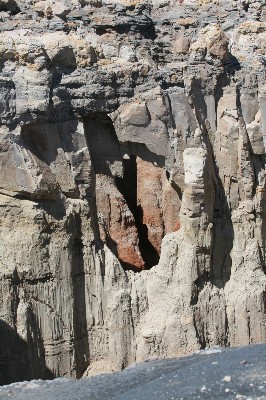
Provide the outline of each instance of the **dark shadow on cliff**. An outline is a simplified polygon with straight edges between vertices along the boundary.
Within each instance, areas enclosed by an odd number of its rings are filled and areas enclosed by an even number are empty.
[[[95,174],[103,174],[112,177],[113,175],[113,165],[120,163],[122,169],[122,156],[118,139],[112,122],[109,116],[103,113],[95,113],[84,119],[84,123],[85,135],[87,143],[93,163]]]
[[[85,276],[84,253],[84,248],[82,228],[82,221],[80,215],[76,213],[69,222],[66,232],[70,237],[69,241],[69,245],[71,249],[71,275],[73,287],[73,314],[74,352],[76,377],[81,378],[89,365],[89,360],[90,356],[87,320],[86,281]]]
[[[145,39],[149,39],[153,41],[157,38],[157,36],[155,26],[153,20],[149,17],[143,14],[142,13],[142,17],[144,21],[141,26],[136,28],[136,25],[133,24],[133,29],[137,30]]]
[[[203,91],[201,78],[196,78],[194,77],[191,83],[191,88],[190,93],[194,106],[196,117],[199,124],[202,130],[204,129],[206,118],[207,120],[207,107],[204,96],[204,91]]]
[[[50,87],[49,100],[49,122],[53,122],[70,120],[75,118],[72,105],[72,97],[69,91],[69,88],[61,84],[63,76],[70,75],[76,70],[77,66],[75,57],[73,49],[66,49],[62,49],[58,53],[53,61],[50,69],[52,73],[52,79]],[[58,98],[59,101],[54,102],[54,98]]]
[[[38,208],[42,209],[56,220],[62,220],[66,215],[66,207],[62,198],[58,196],[58,200],[53,200],[39,201],[38,204]]]
[[[50,108],[50,117],[49,122],[65,121],[75,119],[75,115],[73,110],[72,101],[72,97],[68,89],[67,89],[62,86],[63,87],[58,87],[54,92],[54,96],[57,96],[60,100],[58,103],[58,105],[52,104]]]
[[[36,379],[53,379],[54,377],[53,373],[47,367],[45,363],[43,343],[37,323],[33,314],[29,315],[32,325],[32,330],[27,332],[27,341],[23,340],[15,330],[2,320],[0,320],[0,384],[3,385],[9,384],[15,382]]]
[[[219,76],[218,74],[217,80],[214,91],[215,102],[216,106],[215,108],[216,114],[217,116],[217,108],[219,101],[223,96],[224,92],[224,88],[230,86],[231,77],[234,77],[235,73],[241,69],[241,66],[237,58],[234,56],[229,52],[227,56],[223,62],[223,71]]]
[[[136,156],[140,158],[144,161],[149,162],[162,168],[165,167],[165,157],[161,155],[155,153],[150,150],[149,149],[144,143],[130,142],[126,142],[125,145],[128,146],[129,151],[131,155]],[[120,147],[123,148],[123,144],[120,143]]]
[[[149,17],[141,12],[140,9],[139,15],[130,17],[127,15],[121,17],[121,22],[117,21],[116,25],[112,26],[105,25],[105,27],[100,26],[96,28],[96,33],[100,35],[109,30],[113,30],[120,35],[133,35],[131,36],[141,35],[145,39],[154,41],[157,36],[153,20]]]
[[[234,233],[231,215],[231,211],[225,191],[223,182],[219,174],[219,170],[216,161],[212,145],[209,139],[208,131],[206,129],[205,141],[212,160],[213,170],[214,171],[213,184],[215,192],[215,198],[213,220],[213,241],[211,259],[211,263],[210,282],[218,288],[224,288],[225,284],[229,281],[231,274],[232,260],[231,255],[231,251],[233,247],[234,237]]]
[[[37,164],[36,169],[40,168],[48,175],[48,180],[53,178],[53,168],[55,163],[60,164],[60,152],[70,153],[77,150],[77,146],[74,141],[73,134],[77,132],[78,120],[72,120],[67,122],[66,126],[64,122],[56,124],[50,122],[30,124],[22,127],[20,142],[20,146],[25,148],[29,154],[29,158],[32,157]],[[57,180],[57,176],[54,176],[54,191],[44,190],[42,194],[35,193],[31,194],[27,193],[24,195],[19,193],[16,197],[28,199],[29,198],[37,203],[39,207],[43,209],[50,215],[57,220],[62,219],[66,214],[64,198],[62,195],[61,188]],[[73,190],[65,193],[66,197],[79,198],[79,191],[75,186]],[[67,159],[65,155],[65,165],[68,166]]]
[[[56,161],[59,156],[59,150],[63,150],[66,152],[77,151],[73,138],[73,134],[77,132],[78,124],[78,120],[75,119],[68,121],[67,126],[63,123],[52,123],[48,122],[40,123],[34,123],[23,126],[21,132],[20,145],[30,152],[39,160],[46,165],[49,166]]]
[[[139,246],[142,257],[144,259],[145,265],[145,269],[150,269],[154,266],[158,264],[160,259],[160,255],[159,254],[149,239],[149,235],[148,228],[146,224],[143,224],[143,213],[142,206],[138,205],[135,219],[136,221],[136,226],[138,231],[139,241]]]
[[[43,210],[52,217],[56,220],[58,221],[62,219],[66,216],[66,209],[64,201],[59,192],[57,197],[52,198],[54,199],[49,198],[49,193],[47,196],[48,198],[44,198],[40,199],[35,197],[37,196],[33,194],[29,196],[29,193],[22,194],[24,193],[19,193],[14,195],[15,198],[22,200],[29,200],[35,203],[36,207],[41,210]],[[49,229],[49,233],[51,233],[50,231]]]
[[[232,76],[236,73],[235,72],[241,69],[241,67],[240,63],[236,57],[229,52],[226,58],[223,63],[225,73],[230,76]]]
[[[14,0],[10,0],[6,2],[4,1],[3,3],[1,0],[0,8],[0,12],[4,11],[6,12],[10,12],[11,15],[19,14],[17,13],[21,12],[21,11],[17,3],[18,2]]]

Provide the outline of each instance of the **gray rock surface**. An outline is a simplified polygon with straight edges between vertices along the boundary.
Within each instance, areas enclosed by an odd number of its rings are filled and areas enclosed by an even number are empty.
[[[73,398],[81,400],[136,400],[156,399],[160,400],[211,399],[241,399],[264,400],[266,396],[266,379],[265,375],[266,363],[266,345],[255,345],[245,348],[223,350],[219,347],[201,351],[191,356],[178,359],[159,360],[138,364],[130,367],[119,373],[108,374],[77,381],[63,378],[52,381],[40,381],[24,382],[7,386],[0,388],[0,399],[11,398],[15,400],[25,400],[29,398],[33,400],[72,400]]]
[[[266,86],[265,81],[266,1],[208,0],[118,0],[42,0],[0,0],[0,308],[1,330],[0,361],[1,383],[60,376],[79,377],[123,369],[130,364],[155,357],[178,357],[209,346],[236,346],[266,341],[265,211]]]

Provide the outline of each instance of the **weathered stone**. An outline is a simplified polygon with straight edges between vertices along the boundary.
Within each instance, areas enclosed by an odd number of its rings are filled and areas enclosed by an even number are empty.
[[[170,357],[187,354],[200,348],[217,345],[231,346],[266,341],[265,212],[266,208],[265,189],[266,105],[265,70],[266,31],[265,14],[262,2],[210,1],[83,0],[43,1],[0,0],[0,315],[1,343],[0,348],[1,382],[60,376],[80,376],[119,370],[132,363],[152,357]]]
[[[174,51],[176,51],[178,53],[182,53],[186,54],[188,52],[190,43],[189,39],[183,36],[179,36],[175,41],[173,45]]]
[[[155,166],[150,163],[137,158],[137,198],[138,206],[141,210],[141,223],[146,227],[150,244],[151,244],[160,256],[162,238],[167,234],[177,230],[179,218],[180,202],[178,195],[169,182],[166,177],[165,169]]]

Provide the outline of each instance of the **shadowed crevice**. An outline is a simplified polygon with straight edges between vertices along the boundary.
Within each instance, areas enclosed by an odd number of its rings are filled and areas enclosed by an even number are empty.
[[[10,384],[14,382],[36,379],[50,379],[54,378],[53,373],[47,367],[45,363],[45,359],[43,343],[37,319],[36,318],[32,311],[29,311],[28,317],[31,321],[31,330],[27,329],[27,341],[21,338],[15,329],[2,320],[0,320],[0,385]]]
[[[140,252],[145,264],[145,269],[149,269],[154,266],[158,264],[160,256],[157,251],[152,244],[149,239],[149,234],[147,225],[143,224],[143,211],[141,206],[138,202],[137,197],[137,169],[136,156],[131,155],[129,159],[124,161],[124,174],[123,178],[116,178],[116,183],[117,187],[120,192],[124,197],[128,205],[128,206],[134,217],[139,239],[139,246]]]

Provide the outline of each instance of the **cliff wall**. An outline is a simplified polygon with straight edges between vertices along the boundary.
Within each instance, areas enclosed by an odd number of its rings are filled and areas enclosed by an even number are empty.
[[[2,383],[19,380],[57,376],[81,377],[96,373],[118,370],[134,362],[151,358],[183,355],[207,346],[233,346],[266,341],[265,188],[266,104],[266,1],[208,0],[78,0],[44,1],[0,0],[0,337],[0,366]]]

